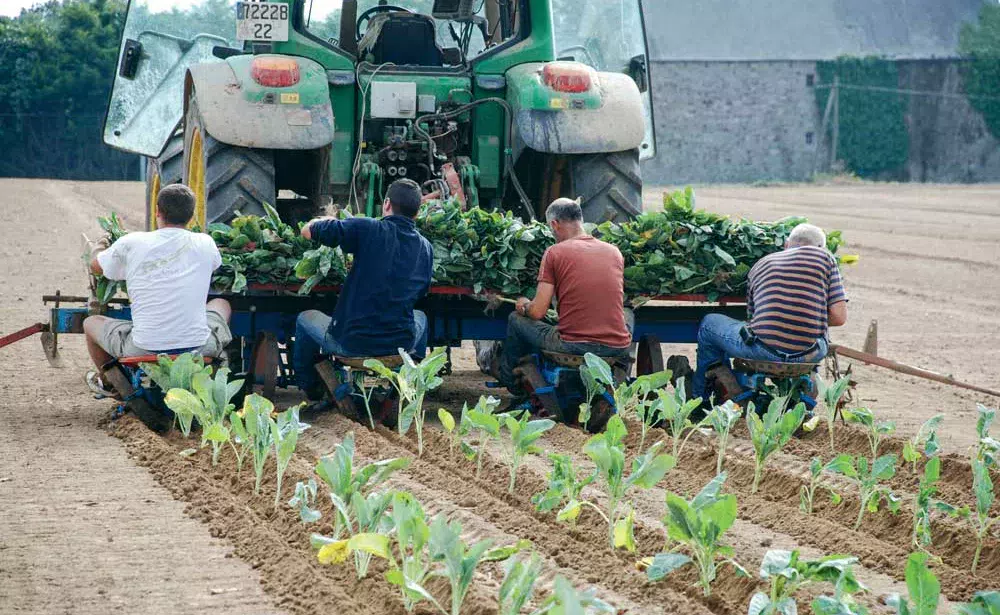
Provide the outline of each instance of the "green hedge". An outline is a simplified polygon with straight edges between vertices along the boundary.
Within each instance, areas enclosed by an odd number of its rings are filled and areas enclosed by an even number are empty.
[[[990,131],[996,138],[1000,138],[1000,101],[996,97],[1000,96],[1000,4],[984,4],[980,13],[978,24],[967,24],[961,32],[959,50],[964,55],[973,60],[963,73],[966,94],[970,96],[970,104],[982,114]]]
[[[862,177],[890,179],[902,177],[909,154],[909,137],[905,123],[906,99],[899,93],[846,88],[839,90],[839,133],[838,158],[844,162],[848,170]],[[817,62],[817,69],[820,84],[832,85],[837,76],[841,85],[898,88],[898,70],[896,62],[877,58],[842,57],[836,60]],[[831,88],[816,88],[816,98],[821,114],[825,110]],[[830,118],[827,137],[832,138],[833,117]]]

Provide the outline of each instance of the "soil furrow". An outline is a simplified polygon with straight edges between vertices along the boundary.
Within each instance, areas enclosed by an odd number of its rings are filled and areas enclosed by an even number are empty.
[[[482,477],[476,480],[474,465],[455,454],[455,459],[448,459],[448,441],[432,430],[425,430],[424,459],[416,459],[407,470],[408,474],[421,483],[464,498],[482,517],[506,531],[532,541],[536,548],[554,559],[559,566],[574,570],[591,583],[600,583],[640,604],[670,605],[670,610],[680,613],[744,613],[749,595],[745,586],[748,580],[720,575],[720,583],[713,587],[713,596],[706,599],[693,586],[694,576],[679,575],[668,583],[650,584],[633,566],[636,557],[613,552],[606,546],[608,531],[597,516],[584,513],[575,529],[554,521],[554,516],[537,513],[530,504],[530,496],[544,487],[544,479],[525,472],[519,473],[516,493],[511,495],[506,492],[508,473],[507,468],[488,459],[484,464]],[[355,430],[357,450],[368,457],[416,456],[416,442],[380,427],[375,433]],[[318,417],[313,424],[314,428],[329,427],[329,421],[348,421],[342,417]]]
[[[393,475],[387,482],[390,487],[412,493],[423,505],[429,517],[442,512],[447,518],[460,520],[463,530],[463,538],[468,543],[487,539],[497,546],[512,544],[522,537],[511,533],[491,523],[478,513],[474,501],[468,498],[456,497],[454,493],[442,491],[413,479],[405,469]],[[358,431],[359,426],[350,422],[334,420],[323,422],[320,429],[312,429],[305,438],[311,446],[325,450],[332,449],[348,431]],[[541,553],[543,568],[536,586],[536,597],[550,590],[555,577],[561,574],[580,588],[590,583],[589,576],[562,567],[552,558]],[[601,597],[626,612],[664,613],[663,609],[655,605],[646,604],[641,607],[630,599],[598,584]],[[499,565],[492,565],[487,572],[477,572],[477,586],[488,589],[495,596],[503,579],[503,572]],[[362,451],[358,450],[355,457],[360,461],[367,462],[375,460],[362,455]]]
[[[266,480],[260,496],[253,495],[253,471],[245,467],[241,478],[237,479],[233,459],[224,453],[218,467],[212,468],[205,452],[188,457],[179,456],[179,451],[190,446],[190,440],[175,445],[151,432],[137,420],[127,416],[111,425],[111,433],[123,441],[130,456],[140,465],[144,466],[178,499],[188,502],[186,513],[208,524],[213,535],[225,538],[234,545],[236,555],[261,571],[263,585],[277,600],[279,605],[295,613],[310,614],[335,606],[338,611],[372,615],[401,614],[406,613],[398,596],[381,578],[375,564],[368,578],[357,581],[353,566],[323,566],[318,563],[309,544],[309,532],[287,508],[274,511],[271,496],[275,479]],[[304,472],[293,462],[284,478],[289,486],[304,477]],[[330,518],[330,507],[326,504],[325,517]],[[272,463],[268,469],[273,476]]]

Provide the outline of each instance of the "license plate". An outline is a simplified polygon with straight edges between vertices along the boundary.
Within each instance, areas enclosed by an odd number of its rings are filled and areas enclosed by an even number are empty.
[[[237,39],[241,41],[268,42],[284,42],[288,40],[289,17],[289,5],[284,3],[260,1],[241,1],[236,3],[237,25]]]

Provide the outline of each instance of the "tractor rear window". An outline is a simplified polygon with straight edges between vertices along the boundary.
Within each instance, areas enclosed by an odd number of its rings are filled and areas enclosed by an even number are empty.
[[[334,46],[350,49],[357,45],[359,57],[375,63],[390,61],[396,64],[429,65],[455,65],[474,58],[489,48],[503,41],[497,0],[486,0],[478,4],[478,10],[474,18],[461,20],[437,19],[432,18],[433,0],[397,0],[384,7],[380,7],[378,0],[359,0],[355,28],[355,41],[344,45],[341,41],[342,0],[305,0],[304,19],[307,30],[313,35]],[[398,51],[387,51],[383,48],[389,39],[397,40]],[[511,2],[511,24],[517,19],[515,5],[520,2]],[[406,57],[407,50],[411,50],[413,57]],[[492,5],[498,10],[489,10]]]

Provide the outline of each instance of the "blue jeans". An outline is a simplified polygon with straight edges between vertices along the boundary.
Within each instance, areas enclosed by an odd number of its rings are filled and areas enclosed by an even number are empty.
[[[515,386],[515,378],[513,372],[522,357],[544,350],[576,355],[591,353],[603,357],[619,357],[628,355],[631,347],[617,348],[597,343],[586,343],[564,342],[560,337],[556,326],[528,318],[512,312],[508,319],[507,335],[503,344],[500,358],[498,379],[501,384],[510,390]],[[626,324],[631,334],[634,327],[634,313],[626,308],[625,313]]]
[[[771,350],[760,343],[749,345],[741,338],[740,331],[747,323],[719,314],[709,314],[702,319],[698,332],[697,364],[692,383],[692,396],[705,398],[706,374],[709,368],[734,358],[751,360],[792,363],[818,362],[826,356],[829,343],[824,339],[818,341],[818,350],[805,356],[789,358],[785,355]]]
[[[316,385],[315,362],[320,355],[334,355],[346,357],[358,356],[369,357],[374,355],[365,353],[359,354],[349,353],[328,333],[332,317],[318,310],[309,310],[302,313],[297,317],[293,361],[297,386],[304,391],[308,391]],[[428,329],[427,315],[418,310],[414,310],[414,347],[408,350],[417,358],[422,358],[426,352]]]

